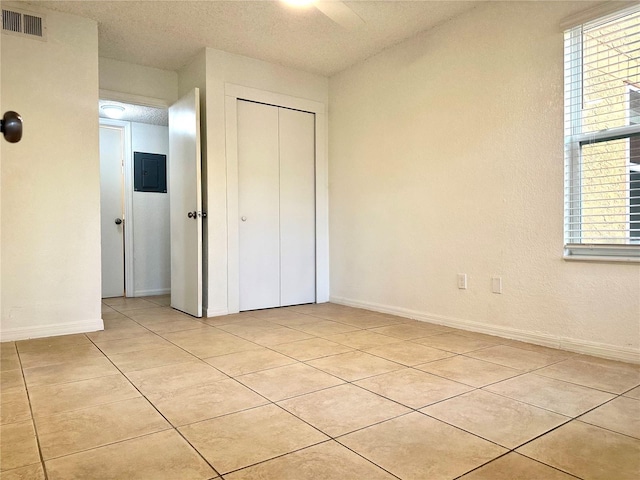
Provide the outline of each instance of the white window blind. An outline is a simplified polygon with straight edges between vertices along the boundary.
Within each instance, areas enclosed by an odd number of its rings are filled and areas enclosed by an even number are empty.
[[[572,256],[621,257],[640,260],[640,6],[569,29],[565,34],[565,255]]]

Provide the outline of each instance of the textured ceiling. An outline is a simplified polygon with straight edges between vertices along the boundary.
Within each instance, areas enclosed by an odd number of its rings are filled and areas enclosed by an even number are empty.
[[[349,1],[344,3],[364,21],[361,25],[352,29],[342,27],[315,8],[293,9],[278,1],[158,0],[128,1],[119,0],[83,1],[46,0],[21,2],[91,18],[99,23],[99,56],[137,64],[178,71],[203,47],[210,47],[328,76],[334,74],[424,30],[429,29],[477,5],[479,1],[395,1]]]
[[[99,100],[99,107],[106,105],[116,105],[121,106],[125,109],[122,115],[121,120],[158,125],[164,126],[168,126],[168,110],[165,108],[157,108],[138,105],[135,105],[108,100]],[[99,116],[102,118],[110,118],[99,108]]]

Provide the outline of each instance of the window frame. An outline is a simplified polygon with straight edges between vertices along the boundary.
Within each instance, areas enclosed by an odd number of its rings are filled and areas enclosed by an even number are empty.
[[[581,237],[582,222],[581,191],[582,147],[586,145],[622,139],[640,135],[640,124],[630,124],[605,130],[583,133],[582,129],[583,75],[583,33],[585,28],[591,28],[639,11],[640,7],[634,7],[569,28],[565,31],[564,52],[564,99],[565,111],[564,116],[565,174],[564,213],[564,260],[586,260],[640,262],[640,244],[631,243],[622,245],[608,244],[570,243],[570,241]],[[630,189],[629,168],[627,168],[627,182]],[[630,216],[627,214],[627,225],[630,225]]]

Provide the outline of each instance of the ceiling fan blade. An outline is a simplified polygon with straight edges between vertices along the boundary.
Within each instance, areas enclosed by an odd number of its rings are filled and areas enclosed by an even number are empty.
[[[320,11],[332,20],[346,29],[355,29],[365,24],[365,22],[352,10],[343,2],[337,0],[333,1],[333,0],[324,1],[320,0],[313,4]]]

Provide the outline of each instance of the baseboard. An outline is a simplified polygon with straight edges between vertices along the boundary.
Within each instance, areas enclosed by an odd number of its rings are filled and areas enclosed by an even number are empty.
[[[215,309],[211,308],[207,308],[206,310],[205,308],[205,316],[208,317],[212,317],[223,316],[228,314],[228,310]]]
[[[168,288],[164,288],[162,289],[141,290],[137,290],[133,292],[133,297],[154,296],[170,294],[172,289]]]
[[[632,349],[594,342],[530,332],[518,329],[484,324],[479,322],[432,314],[409,309],[370,302],[355,300],[342,297],[331,296],[330,301],[333,303],[385,313],[441,325],[525,342],[609,359],[633,363],[640,363],[640,351]]]
[[[61,323],[57,324],[36,326],[8,329],[3,329],[0,333],[0,341],[4,342],[9,341],[24,340],[29,339],[64,335],[82,333],[86,333],[103,330],[104,326],[102,319],[97,319],[88,321],[78,322]]]

